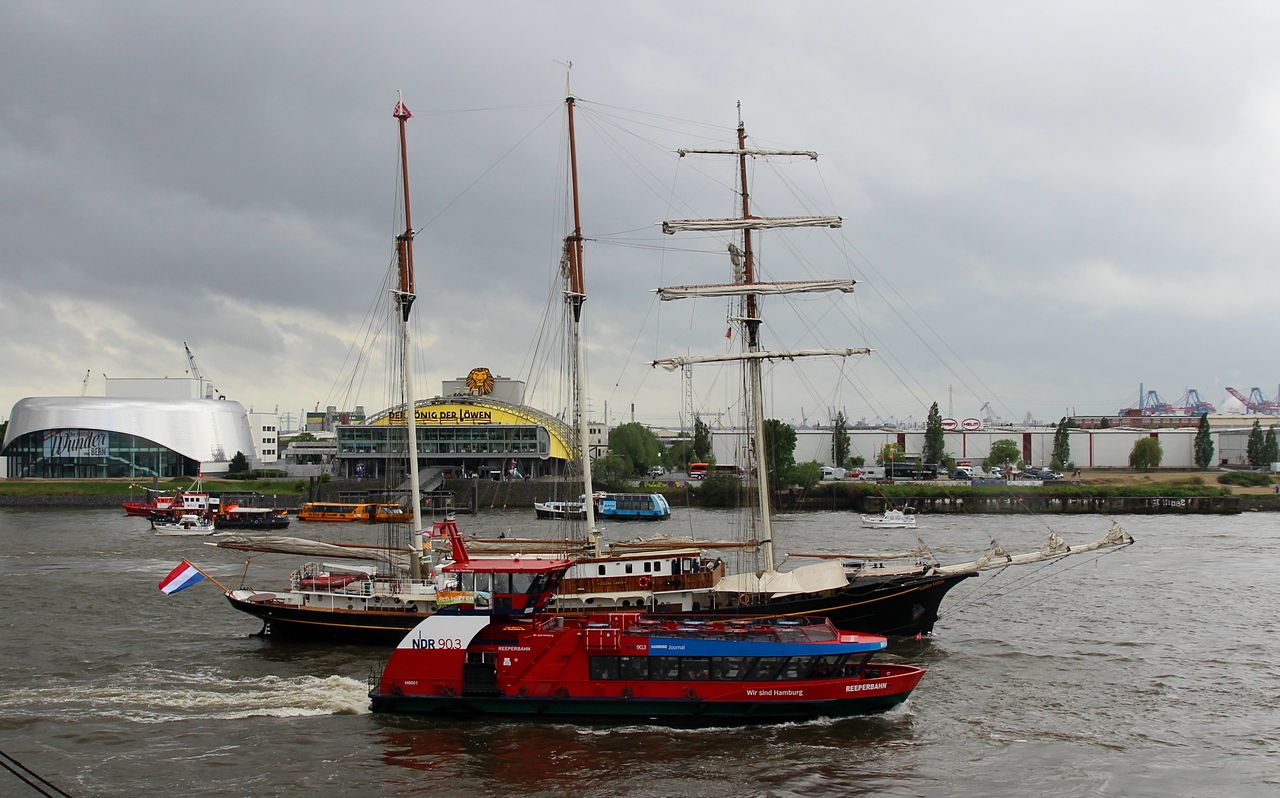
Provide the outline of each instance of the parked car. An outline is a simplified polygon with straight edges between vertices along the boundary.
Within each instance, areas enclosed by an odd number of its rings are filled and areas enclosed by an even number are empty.
[[[651,477],[660,477],[666,474],[665,468],[659,465],[653,467],[649,469],[648,474]]]

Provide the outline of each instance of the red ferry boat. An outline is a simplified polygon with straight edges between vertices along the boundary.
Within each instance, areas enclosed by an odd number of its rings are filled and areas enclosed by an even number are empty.
[[[915,666],[871,663],[874,653],[888,645],[884,637],[840,631],[825,618],[708,618],[704,616],[654,616],[632,611],[560,616],[543,612],[570,561],[559,559],[469,557],[455,527],[449,531],[456,561],[444,570],[459,574],[489,574],[495,587],[492,594],[460,594],[408,633],[372,684],[370,695],[373,711],[465,716],[493,714],[695,725],[785,721],[879,713],[904,702],[926,671]]]

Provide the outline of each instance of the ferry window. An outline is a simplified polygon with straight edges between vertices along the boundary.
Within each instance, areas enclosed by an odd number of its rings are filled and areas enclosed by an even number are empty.
[[[590,657],[590,678],[594,680],[601,680],[605,679],[614,680],[618,678],[619,670],[619,658],[615,657]]]
[[[810,657],[792,657],[782,669],[777,678],[780,680],[798,680],[807,678],[814,658]]]
[[[464,591],[475,591],[475,573],[463,573],[459,575],[459,578],[460,589]]]
[[[630,575],[633,571],[633,566],[630,562],[625,565],[625,572]]]
[[[511,593],[530,593],[535,591],[531,590],[535,580],[534,575],[522,573],[513,573],[511,576]]]
[[[493,592],[508,594],[512,592],[511,587],[511,574],[507,573],[496,573],[492,575],[493,579]]]
[[[761,657],[756,664],[749,675],[747,680],[754,681],[770,681],[776,679],[778,674],[786,663],[788,657]]]
[[[619,678],[623,679],[638,680],[645,680],[649,678],[649,657],[621,657],[619,664]]]
[[[598,575],[603,576],[606,574],[606,566],[602,564],[598,566]]]
[[[673,559],[671,562],[671,575],[678,575],[681,573],[680,566],[680,559]]]
[[[710,662],[709,658],[701,658],[687,657],[682,659],[681,666],[681,678],[687,680],[710,680]]]
[[[491,587],[491,574],[487,573],[475,573],[476,586],[475,590],[486,592],[492,592]]]
[[[736,656],[732,657],[713,657],[711,660],[712,680],[742,680],[747,672],[755,664],[756,658],[752,657],[745,657]]]
[[[811,670],[809,678],[816,679],[820,679],[835,678],[840,672],[840,668],[847,655],[829,655],[815,658],[814,666]]]
[[[644,564],[644,570],[647,574],[651,571],[651,563],[647,561]]]
[[[650,663],[649,678],[656,680],[676,680],[680,678],[680,657],[649,657]]]
[[[653,572],[657,573],[661,571],[661,561],[655,561],[653,564]]]

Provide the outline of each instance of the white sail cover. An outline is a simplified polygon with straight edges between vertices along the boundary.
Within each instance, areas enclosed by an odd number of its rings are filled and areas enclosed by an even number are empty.
[[[797,358],[826,356],[841,357],[870,354],[872,350],[868,348],[843,348],[835,349],[768,351],[733,353],[720,355],[688,356],[653,361],[649,364],[671,372],[690,364],[758,360],[793,360]]]
[[[803,566],[786,573],[774,571],[729,575],[723,578],[712,587],[714,592],[737,594],[745,593],[752,594],[763,593],[778,597],[803,593],[810,593],[843,588],[848,585],[843,566],[839,561],[829,561],[812,565]]]
[[[757,149],[715,148],[700,149],[682,148],[675,151],[682,157],[688,154],[703,154],[769,156],[790,156],[807,157],[813,160],[818,160],[818,152],[812,151]]]
[[[774,217],[770,218],[756,217],[729,219],[683,220],[663,221],[663,233],[669,234],[691,231],[716,231],[753,230],[812,227],[840,228],[842,224],[842,216],[814,216],[812,217]]]
[[[851,279],[741,283],[661,287],[654,290],[662,301],[667,301],[687,298],[753,295],[775,295],[801,293],[814,293],[836,291],[847,293],[853,292],[856,281]]]

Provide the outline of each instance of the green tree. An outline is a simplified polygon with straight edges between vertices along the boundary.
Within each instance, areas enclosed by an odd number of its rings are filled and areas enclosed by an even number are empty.
[[[1002,468],[1008,466],[1015,466],[1021,464],[1021,452],[1016,442],[1009,439],[1000,439],[992,443],[990,451],[984,462],[984,467],[989,471],[995,468]]]
[[[832,464],[837,467],[844,467],[844,463],[849,459],[851,451],[850,439],[847,430],[846,420],[842,410],[836,414],[833,425],[832,434]]]
[[[1062,469],[1070,460],[1070,450],[1069,431],[1071,424],[1067,418],[1063,417],[1060,421],[1055,432],[1053,444],[1051,468],[1058,470]]]
[[[1264,437],[1259,420],[1255,419],[1249,434],[1247,444],[1247,458],[1250,465],[1255,468],[1263,466],[1263,455]]]
[[[618,426],[609,432],[609,449],[610,453],[626,462],[632,475],[643,475],[653,466],[660,463],[663,450],[662,445],[648,428],[635,422]]]
[[[922,452],[922,463],[931,464],[940,464],[945,453],[945,434],[942,424],[942,419],[938,405],[935,401],[929,411],[926,423],[925,436]]]
[[[1136,441],[1129,456],[1130,467],[1136,470],[1145,471],[1152,467],[1158,467],[1163,457],[1162,445],[1157,437],[1145,437]]]
[[[877,464],[882,466],[892,462],[903,462],[905,459],[905,448],[899,443],[894,442],[883,445],[877,450],[876,459]]]
[[[663,462],[669,471],[685,471],[692,460],[693,454],[693,446],[691,440],[683,439],[675,442],[664,452]]]
[[[1109,417],[1103,417],[1099,425],[1099,429],[1108,429],[1112,427]]]
[[[282,442],[290,443],[297,442],[312,442],[318,440],[311,432],[303,431],[291,436],[287,439],[282,439]]]
[[[1274,425],[1268,427],[1264,439],[1262,450],[1262,467],[1267,468],[1270,464],[1280,461],[1280,445],[1278,445],[1276,433]]]
[[[822,472],[822,464],[816,461],[797,464],[790,470],[788,482],[801,488],[807,492],[812,490],[821,482]]]
[[[695,416],[694,424],[693,455],[697,462],[712,462],[713,448],[711,432],[709,428],[699,417]]]
[[[1210,431],[1210,426],[1207,413],[1201,413],[1198,430],[1194,440],[1194,461],[1199,468],[1207,468],[1213,460],[1214,454],[1214,445]]]
[[[848,457],[842,465],[845,469],[862,468],[865,464],[865,457],[860,455],[856,456]]]
[[[246,457],[243,452],[239,451],[230,459],[228,470],[231,473],[242,473],[249,471],[249,465]]]
[[[765,424],[765,454],[769,476],[770,489],[779,489],[789,476],[792,468],[795,464],[794,455],[796,440],[795,430],[788,425],[776,419],[766,419]]]
[[[592,480],[595,487],[602,488],[606,490],[617,490],[626,486],[628,478],[634,474],[631,463],[624,458],[610,454],[595,459],[592,463]]]

